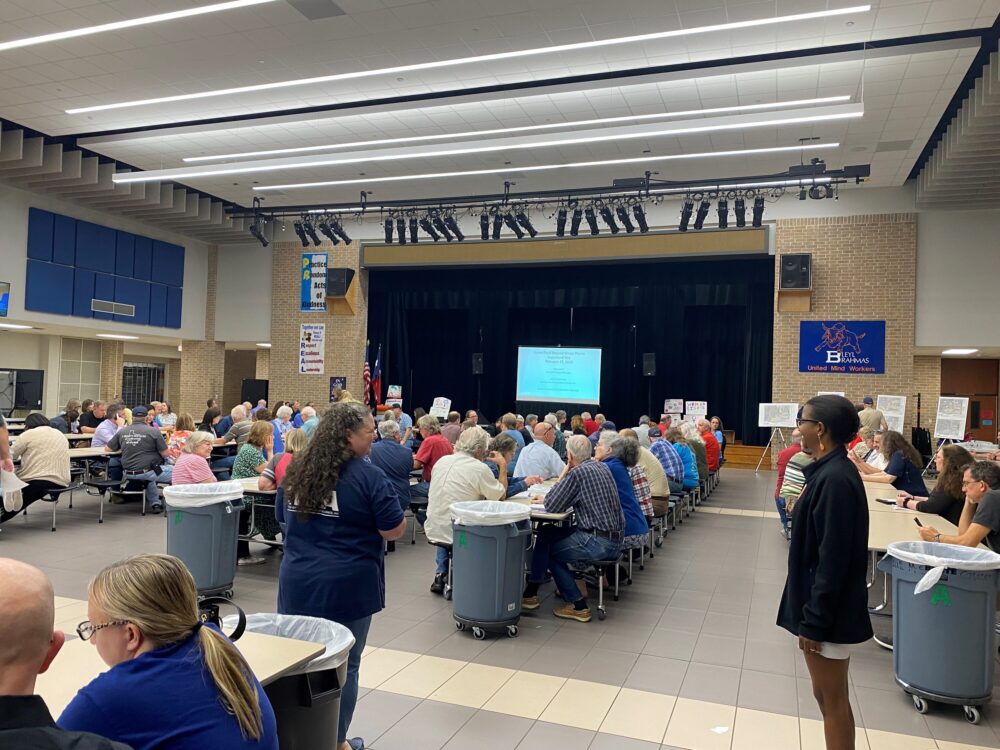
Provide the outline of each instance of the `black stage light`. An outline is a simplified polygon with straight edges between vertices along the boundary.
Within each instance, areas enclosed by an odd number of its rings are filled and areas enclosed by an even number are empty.
[[[300,240],[304,248],[309,247],[309,241],[304,230],[303,226],[301,222],[296,221],[293,225],[293,229]]]
[[[528,233],[531,238],[534,238],[538,233],[531,223],[529,218],[525,210],[521,209],[514,215],[519,225]]]
[[[689,198],[686,198],[682,204],[680,220],[678,227],[679,231],[687,231],[689,222],[693,211],[694,202]]]
[[[494,212],[492,222],[492,239],[497,241],[500,237],[504,220],[503,216],[498,209],[494,208]]]
[[[515,234],[518,240],[523,239],[524,232],[517,222],[513,214],[508,210],[503,216],[503,221]]]
[[[697,212],[695,216],[694,227],[695,230],[702,230],[706,218],[711,207],[709,200],[703,199],[699,205]]]
[[[350,244],[352,241],[351,237],[347,234],[343,227],[342,223],[339,218],[335,218],[331,224],[332,231],[343,240],[346,244]]]
[[[396,220],[396,225],[397,243],[400,245],[406,245],[406,224],[403,216],[398,216]]]
[[[445,225],[457,239],[459,242],[464,241],[465,237],[453,213],[448,213],[443,220]]]
[[[384,227],[384,238],[386,244],[391,244],[393,239],[393,221],[391,217],[385,218]]]
[[[718,228],[723,229],[728,228],[728,203],[726,199],[720,199],[717,204],[718,222]]]
[[[743,197],[736,197],[734,208],[735,216],[736,226],[740,228],[745,227],[746,221],[746,214],[745,201]]]
[[[334,232],[334,231],[328,222],[324,219],[319,222],[318,227],[319,231],[331,241],[334,246],[339,245],[340,240]]]
[[[599,210],[602,218],[609,228],[613,235],[619,233],[620,229],[614,219],[614,215],[610,207],[606,205],[602,205]]]
[[[583,216],[582,208],[576,207],[573,211],[571,222],[570,234],[574,237],[578,236],[579,230]]]
[[[264,236],[262,230],[262,224],[256,222],[250,225],[249,230],[252,236],[260,242],[265,249],[269,245],[269,241]]]
[[[593,206],[587,206],[584,212],[586,220],[590,228],[590,235],[599,235],[599,227]]]
[[[307,220],[303,222],[303,228],[305,232],[314,245],[318,246],[322,244],[322,241],[317,234],[311,222]]]
[[[445,223],[442,219],[439,213],[435,212],[432,216],[432,223],[435,228],[448,242],[452,241],[453,237]]]
[[[556,219],[556,236],[564,238],[567,220],[567,207],[561,207],[557,210]]]
[[[826,184],[821,184],[819,185],[813,185],[808,192],[810,198],[815,199],[834,198],[834,193],[832,187]]]
[[[408,220],[408,226],[410,237],[410,242],[414,244],[418,243],[418,224],[416,216],[411,215]]]
[[[635,227],[629,216],[627,207],[623,204],[619,204],[615,210],[616,215],[623,226],[628,233],[634,233]]]
[[[422,229],[432,238],[434,242],[438,242],[441,238],[440,234],[435,230],[428,216],[424,216],[419,222],[420,228]]]
[[[762,224],[762,218],[764,211],[764,198],[759,196],[755,198],[752,213],[752,227],[759,228]]]
[[[807,194],[807,189],[804,187],[800,187],[799,194],[799,200],[804,202],[807,198],[808,192]]]
[[[642,204],[636,202],[632,207],[632,212],[635,219],[638,224],[641,233],[646,233],[649,231],[649,227]]]
[[[489,225],[490,221],[488,212],[484,209],[481,214],[479,221],[481,233],[481,239],[485,241],[489,239]]]

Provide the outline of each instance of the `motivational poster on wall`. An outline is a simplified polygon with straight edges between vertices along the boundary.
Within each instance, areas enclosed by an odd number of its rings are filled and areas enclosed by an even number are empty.
[[[701,401],[685,401],[685,414],[688,415],[698,417],[705,417],[708,413],[707,402]]]
[[[327,310],[326,301],[328,258],[328,253],[310,253],[302,255],[300,282],[300,312],[323,312]]]
[[[853,374],[876,374],[885,372],[885,346],[886,326],[885,321],[800,321],[799,372]]]
[[[346,376],[334,376],[330,378],[330,388],[329,399],[332,404],[336,399],[336,394],[338,390],[347,390],[347,380]]]
[[[325,324],[301,324],[300,329],[299,370],[300,374],[324,374],[325,347]]]
[[[665,399],[664,403],[663,412],[667,414],[683,413],[684,409],[684,399]]]

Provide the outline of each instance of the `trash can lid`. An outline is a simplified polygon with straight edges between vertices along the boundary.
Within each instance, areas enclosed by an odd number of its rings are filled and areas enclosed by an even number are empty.
[[[345,662],[355,642],[354,636],[346,626],[326,619],[314,617],[273,613],[259,613],[246,616],[246,631],[323,644],[326,651],[288,674],[300,674],[336,668]],[[227,628],[235,627],[239,616],[231,615],[222,620]]]
[[[242,486],[239,481],[227,481],[222,482],[203,484],[171,485],[163,487],[164,496],[170,505],[176,508],[186,508],[202,507],[214,504],[240,499],[244,495]]]
[[[531,512],[530,506],[515,502],[489,501],[463,501],[454,503],[449,507],[452,516],[458,524],[470,526],[495,526],[516,523],[530,518]]]

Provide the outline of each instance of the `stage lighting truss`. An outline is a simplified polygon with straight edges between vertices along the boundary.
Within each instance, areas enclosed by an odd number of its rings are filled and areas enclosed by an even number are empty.
[[[747,224],[747,204],[750,203],[752,212],[751,227],[761,228],[766,201],[774,201],[780,199],[786,192],[784,186],[767,190],[759,189],[701,192],[690,193],[683,198],[678,231],[687,231],[691,227],[696,230],[703,230],[705,221],[714,202],[718,218],[718,229],[729,229],[729,212],[733,211],[736,228],[745,228]],[[817,190],[801,188],[800,195],[804,192],[815,198],[834,197],[834,188],[824,185],[819,185]]]

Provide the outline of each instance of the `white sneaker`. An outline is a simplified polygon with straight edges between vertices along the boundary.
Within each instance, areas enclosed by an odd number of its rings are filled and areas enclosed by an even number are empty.
[[[21,491],[17,491],[3,495],[3,506],[5,511],[10,512],[19,512],[23,507],[23,500]]]
[[[237,561],[238,566],[244,566],[257,565],[266,563],[266,558],[257,556],[252,556],[248,557],[239,558]]]

